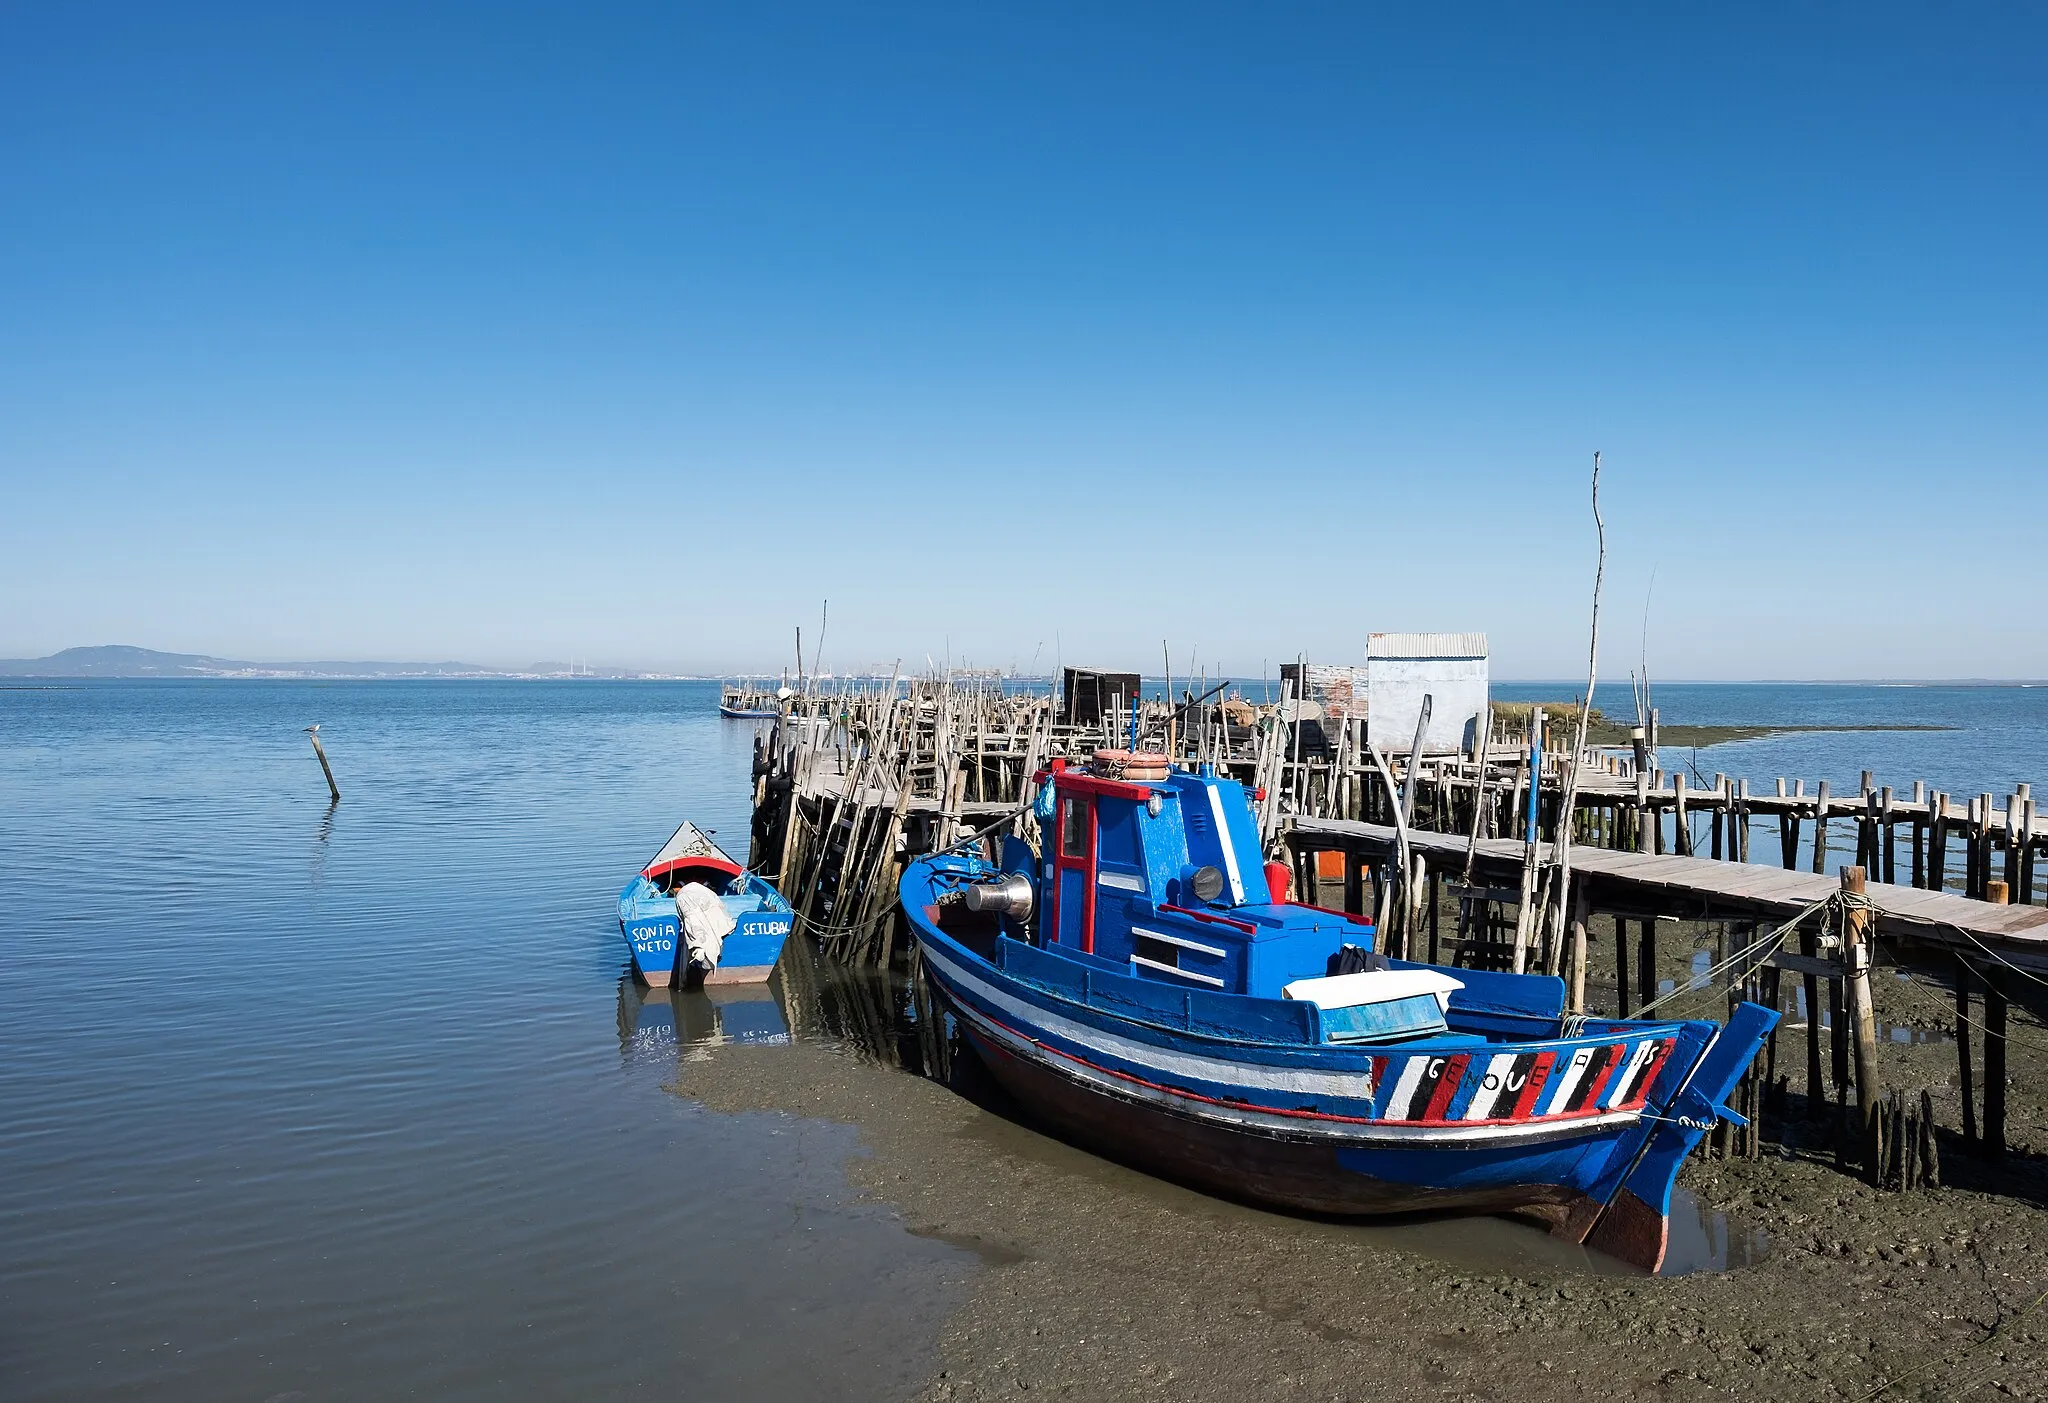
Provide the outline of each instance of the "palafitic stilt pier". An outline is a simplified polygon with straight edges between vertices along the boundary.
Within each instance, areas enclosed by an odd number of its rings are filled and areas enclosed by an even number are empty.
[[[1136,675],[1069,669],[1052,689],[946,675],[791,692],[757,734],[751,866],[777,880],[806,930],[838,957],[885,964],[904,951],[894,891],[909,858],[964,842],[1031,838],[1030,807],[1047,767],[1109,751],[1147,751],[1178,767],[1214,766],[1253,793],[1267,856],[1289,865],[1293,899],[1373,917],[1386,952],[1431,962],[1551,973],[1566,981],[1573,1010],[1640,1016],[1644,1007],[1711,988],[1787,1011],[1788,1021],[1737,1095],[1747,1125],[1717,1132],[1711,1151],[1756,1158],[1772,1122],[1792,1115],[1785,1085],[1803,1068],[1805,1132],[1826,1137],[1842,1165],[1903,1189],[1937,1183],[1936,1112],[1929,1100],[1887,1088],[1872,1006],[1871,969],[1892,966],[1940,984],[1954,1040],[1961,1144],[1994,1159],[2008,1142],[2006,1061],[2012,1001],[2036,994],[2048,972],[2048,913],[2036,867],[2048,830],[2028,790],[1957,798],[1918,782],[1902,793],[1865,780],[1853,795],[1791,778],[1758,793],[1747,780],[1660,770],[1652,734],[1626,746],[1546,746],[1541,711],[1498,722],[1484,710],[1451,752],[1414,747],[1412,717],[1391,729],[1299,697],[1308,669],[1295,668],[1270,700],[1204,679],[1147,692]],[[1660,993],[1661,942],[1684,930],[1705,977]]]

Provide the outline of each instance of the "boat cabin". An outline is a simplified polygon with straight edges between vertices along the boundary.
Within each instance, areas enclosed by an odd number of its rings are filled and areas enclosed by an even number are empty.
[[[1284,868],[1269,874],[1248,796],[1241,784],[1208,770],[1135,780],[1085,773],[1057,762],[1042,778],[1049,800],[1041,798],[1042,843],[1037,873],[1037,944],[1101,963],[1137,977],[1185,988],[1278,999],[1289,984],[1335,973],[1334,962],[1345,945],[1371,950],[1375,935],[1369,920],[1287,900]]]

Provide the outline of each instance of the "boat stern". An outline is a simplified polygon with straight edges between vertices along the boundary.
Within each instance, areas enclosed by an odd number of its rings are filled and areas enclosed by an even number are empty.
[[[629,948],[635,975],[652,988],[666,988],[674,982],[681,940],[681,926],[674,904],[643,877],[637,877],[619,894],[619,928]]]

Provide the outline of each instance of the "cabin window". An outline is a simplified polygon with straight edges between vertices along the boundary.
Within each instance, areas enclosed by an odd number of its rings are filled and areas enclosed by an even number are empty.
[[[1156,964],[1178,969],[1180,962],[1180,949],[1176,945],[1143,935],[1134,935],[1133,946],[1135,955]]]
[[[1074,797],[1064,797],[1062,803],[1061,844],[1061,855],[1070,858],[1085,858],[1087,854],[1087,828],[1085,803]]]
[[[1137,817],[1139,810],[1135,804],[1113,802],[1097,807],[1099,859],[1104,863],[1138,870],[1142,868]]]

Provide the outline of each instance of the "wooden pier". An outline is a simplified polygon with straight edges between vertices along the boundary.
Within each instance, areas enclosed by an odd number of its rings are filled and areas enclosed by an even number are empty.
[[[1783,778],[1759,793],[1745,780],[1660,769],[1646,744],[1563,755],[1534,735],[1484,725],[1469,753],[1410,757],[1368,734],[1364,720],[1311,719],[1286,682],[1277,701],[1257,703],[1200,680],[1165,700],[1137,701],[1133,675],[1082,673],[1051,694],[940,676],[790,695],[757,735],[751,866],[775,879],[806,929],[835,957],[886,964],[903,949],[895,885],[910,858],[978,838],[991,855],[1006,837],[1036,843],[1029,809],[1048,762],[1133,746],[1238,777],[1253,796],[1268,856],[1292,863],[1295,899],[1374,916],[1383,950],[1433,962],[1553,973],[1567,981],[1571,1009],[1587,1013],[1587,962],[1607,923],[1617,1016],[1657,1003],[1658,924],[1697,921],[1715,930],[1714,971],[1729,995],[1784,1008],[1786,974],[1803,993],[1808,1113],[1826,1124],[1841,1162],[1909,1188],[1935,1180],[1932,1109],[1879,1087],[1869,971],[1879,961],[1936,971],[1951,992],[1965,1143],[1995,1157],[2004,1148],[2008,1004],[2048,973],[2048,910],[2037,869],[2048,826],[2027,789],[1957,798],[1918,782],[1902,793],[1864,779],[1852,795]],[[1751,1124],[1715,1137],[1723,1153],[1757,1154],[1761,1118],[1783,1106],[1775,1037],[1736,1105]]]

